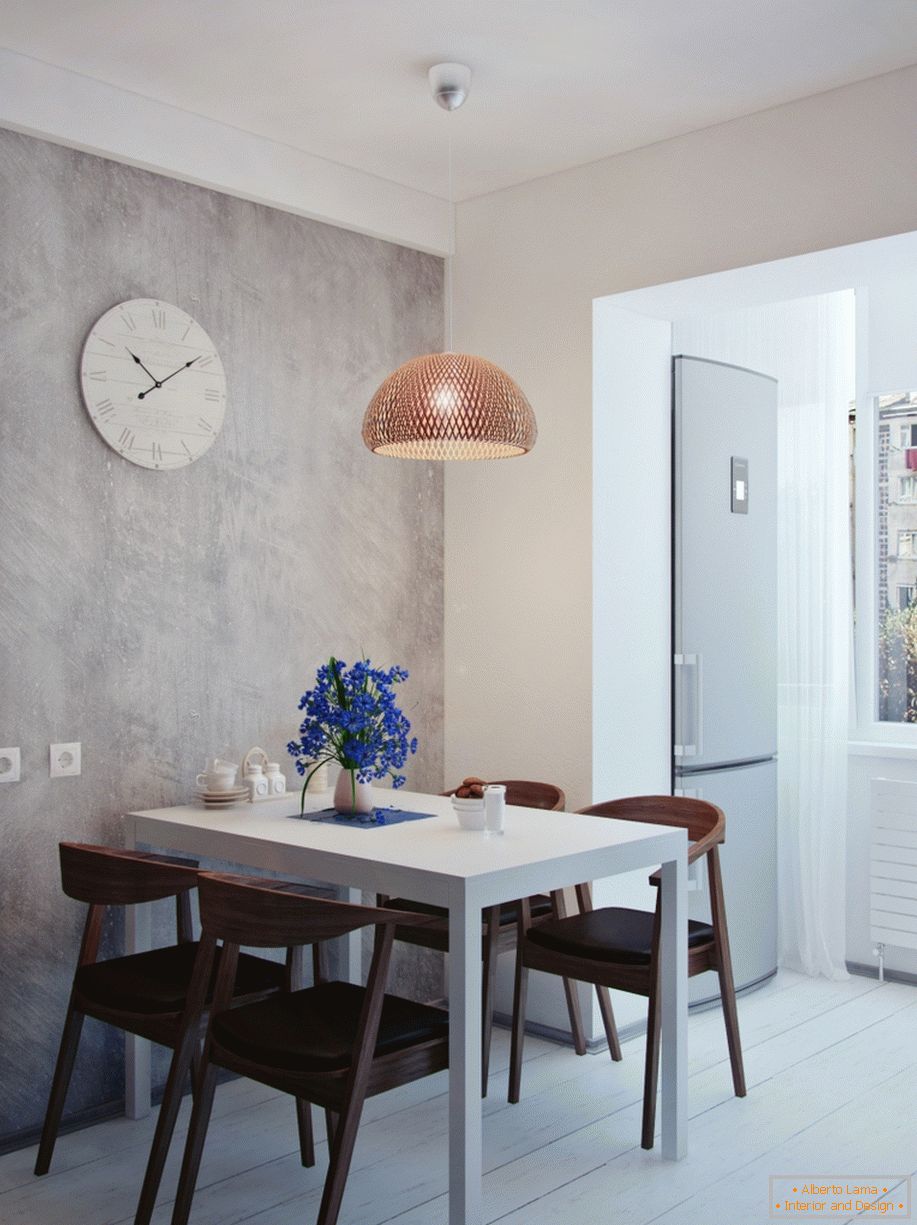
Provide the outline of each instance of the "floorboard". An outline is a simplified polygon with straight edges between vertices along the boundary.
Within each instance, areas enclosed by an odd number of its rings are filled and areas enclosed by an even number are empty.
[[[769,1220],[768,1177],[773,1174],[886,1178],[891,1201],[917,1163],[917,988],[859,978],[832,983],[782,971],[770,984],[738,1002],[749,1092],[744,1101],[733,1097],[721,1013],[717,1008],[689,1018],[689,1155],[675,1164],[639,1149],[643,1039],[624,1043],[624,1062],[613,1065],[604,1051],[578,1058],[568,1049],[533,1037],[527,1040],[521,1103],[512,1107],[505,1102],[508,1034],[495,1033],[490,1094],[484,1105],[485,1220],[510,1225],[589,1225],[612,1218],[621,1225],[762,1225]],[[286,1225],[315,1219],[327,1162],[322,1116],[316,1111],[317,1166],[305,1171],[299,1163],[292,1104],[287,1097],[241,1080],[219,1087],[191,1225]],[[341,1216],[341,1225],[446,1225],[447,1106],[445,1073],[367,1102]],[[140,1121],[111,1120],[59,1139],[51,1174],[33,1178],[34,1148],[0,1157],[0,1220],[6,1225],[129,1225],[156,1115]],[[168,1225],[188,1113],[185,1101],[153,1225]],[[847,1224],[880,1214],[872,1207],[847,1219]]]

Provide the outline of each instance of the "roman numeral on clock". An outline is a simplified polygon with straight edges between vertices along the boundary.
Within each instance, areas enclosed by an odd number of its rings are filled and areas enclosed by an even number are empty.
[[[211,402],[219,402],[221,395],[219,389],[213,388],[207,388],[204,393],[204,400]]]
[[[210,433],[212,433],[212,427],[211,423],[202,417],[199,420],[199,424],[201,428]]]
[[[152,310],[153,327],[159,330],[164,330],[166,326],[166,315],[164,309],[157,307]]]
[[[102,419],[109,417],[115,410],[115,406],[110,399],[105,399],[96,405],[96,415]]]
[[[131,334],[136,331],[136,323],[129,312],[121,312],[121,318],[125,326]]]
[[[125,427],[119,437],[118,441],[122,448],[126,450],[132,449],[135,436],[134,432]]]
[[[96,381],[107,382],[107,373],[105,370],[85,371],[84,369],[83,373],[84,377]]]
[[[205,368],[211,364],[213,360],[213,355],[202,357],[196,363],[198,369],[202,369]]]
[[[151,446],[152,457],[154,461],[162,461],[162,449],[160,444],[154,442]]]

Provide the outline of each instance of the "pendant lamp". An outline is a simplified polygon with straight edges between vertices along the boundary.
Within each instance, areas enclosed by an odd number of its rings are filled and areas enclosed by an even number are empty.
[[[537,434],[534,414],[523,392],[511,377],[497,365],[481,357],[451,351],[452,297],[450,284],[448,303],[449,351],[416,357],[403,364],[385,379],[369,403],[362,426],[365,445],[378,454],[422,460],[469,460],[505,458],[524,454],[533,448]],[[429,80],[435,100],[446,111],[456,110],[467,98],[472,76],[465,65],[441,64],[429,69]],[[451,140],[449,154],[449,203],[453,216]]]

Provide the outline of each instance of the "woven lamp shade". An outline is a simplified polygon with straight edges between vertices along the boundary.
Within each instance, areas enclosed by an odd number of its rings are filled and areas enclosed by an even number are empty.
[[[469,460],[502,458],[524,454],[533,447],[537,434],[534,414],[522,390],[501,368],[483,358],[452,352],[425,355],[406,362],[385,379],[369,403],[363,422],[363,440],[372,451],[385,455],[426,460]]]

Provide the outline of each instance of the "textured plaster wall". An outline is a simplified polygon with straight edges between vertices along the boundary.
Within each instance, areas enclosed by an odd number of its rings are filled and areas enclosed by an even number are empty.
[[[408,786],[438,790],[443,785],[442,478],[438,467],[376,458],[360,442],[361,412],[381,377],[407,357],[441,346],[442,262],[434,257],[19,135],[0,130],[0,745],[22,746],[23,782],[0,786],[0,1084],[0,1140],[41,1123],[84,909],[60,894],[56,846],[60,838],[118,844],[123,811],[184,801],[208,752],[239,754],[258,743],[279,759],[297,721],[296,702],[317,663],[333,652],[403,663],[413,673],[402,694],[422,747],[408,769]],[[143,296],[172,301],[200,320],[218,347],[227,373],[229,398],[224,432],[203,460],[176,473],[149,472],[120,459],[97,435],[79,398],[78,358],[87,330],[104,311],[120,300]],[[81,1111],[118,1098],[122,1091],[121,1038],[88,1021],[67,1110]],[[78,779],[48,780],[48,744],[63,739],[83,742],[83,773]]]

